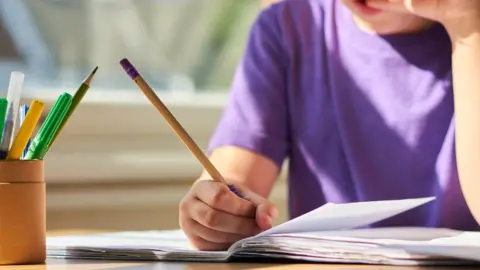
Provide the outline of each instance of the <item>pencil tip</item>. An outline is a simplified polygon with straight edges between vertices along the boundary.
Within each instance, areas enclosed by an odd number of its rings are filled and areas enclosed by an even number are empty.
[[[94,76],[98,69],[98,66],[96,66],[89,76],[85,79],[84,83],[90,85],[91,81],[92,81]]]

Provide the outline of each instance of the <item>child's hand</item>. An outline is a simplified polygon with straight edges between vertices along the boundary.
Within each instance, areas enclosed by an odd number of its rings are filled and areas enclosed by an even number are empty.
[[[392,11],[412,13],[418,16],[442,23],[447,28],[468,20],[480,20],[480,0],[367,0],[367,5],[373,8]]]
[[[256,234],[271,227],[273,219],[277,218],[276,208],[267,200],[245,188],[236,185],[236,188],[250,200],[246,200],[239,197],[228,189],[224,184],[208,180],[203,180],[195,183],[189,192],[183,199],[180,204],[180,225],[192,244],[199,250],[225,250],[233,243],[239,240]]]

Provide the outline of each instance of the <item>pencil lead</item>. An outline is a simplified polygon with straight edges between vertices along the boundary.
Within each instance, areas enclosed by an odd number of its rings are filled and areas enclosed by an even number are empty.
[[[95,67],[95,68],[87,78],[85,79],[84,84],[90,85],[91,81],[92,81],[94,76],[98,69],[98,66]]]
[[[94,75],[97,71],[98,70],[98,66],[97,65],[93,71],[92,71],[91,75]]]

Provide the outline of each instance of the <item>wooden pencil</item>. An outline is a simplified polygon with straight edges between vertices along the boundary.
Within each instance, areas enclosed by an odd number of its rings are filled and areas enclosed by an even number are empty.
[[[214,181],[217,181],[226,184],[228,187],[228,184],[220,173],[211,162],[207,156],[203,152],[173,115],[156,94],[154,91],[142,77],[133,65],[126,59],[122,59],[120,63],[123,68],[130,77],[137,85],[144,94],[165,119],[171,128],[177,135],[184,144],[198,160]]]
[[[89,89],[92,81],[98,69],[98,66],[93,69],[93,70],[87,78],[82,82],[80,86],[77,90],[73,97],[72,103],[65,117],[57,131],[49,147],[51,147],[58,136],[59,135],[71,116]]]

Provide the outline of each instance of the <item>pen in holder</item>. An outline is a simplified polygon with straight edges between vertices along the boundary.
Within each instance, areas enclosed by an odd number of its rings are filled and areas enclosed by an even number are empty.
[[[46,259],[46,194],[44,176],[44,164],[43,160],[0,160],[0,265],[15,264],[33,264],[44,263]]]

